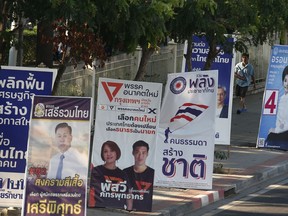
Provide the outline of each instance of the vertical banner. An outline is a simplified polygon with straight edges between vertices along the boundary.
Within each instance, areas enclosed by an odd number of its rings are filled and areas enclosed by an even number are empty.
[[[216,99],[218,79],[218,72],[214,70],[210,71],[199,71],[192,73],[169,74],[162,106],[159,126],[159,130],[157,138],[157,149],[156,147],[157,156],[155,162],[155,185],[167,187],[192,188],[199,189],[212,189],[213,161],[214,161],[215,123]]]
[[[154,83],[129,81],[113,79],[109,79],[99,78],[98,95],[94,137],[92,155],[92,163],[93,167],[91,171],[90,188],[89,207],[107,207],[131,210],[151,211],[152,207],[152,203],[154,172],[154,161],[155,147],[161,100],[162,84]]]
[[[231,129],[232,112],[233,92],[235,57],[235,53],[229,53],[221,51],[214,60],[211,66],[210,70],[218,70],[218,82],[216,116],[215,139],[215,144],[230,145]],[[193,40],[192,57],[191,61],[192,65],[192,71],[198,71],[203,69],[208,55],[209,49],[209,45],[204,37],[193,36]],[[187,72],[186,64],[183,64],[182,71],[185,67],[185,71]],[[233,43],[233,38],[229,38],[229,42],[231,39],[231,43]],[[218,46],[218,49],[221,49],[221,46]]]
[[[33,100],[33,105],[29,137],[28,154],[27,166],[25,182],[26,184],[24,196],[24,202],[22,211],[22,215],[30,216],[35,215],[86,215],[86,203],[89,149],[90,143],[91,113],[91,98],[35,96]]]
[[[0,157],[0,206],[5,207],[21,207],[23,197],[24,181],[24,177],[27,155],[26,153],[27,147],[32,96],[39,94],[44,95],[51,95],[54,80],[57,70],[53,69],[41,68],[7,67],[1,66],[0,73]]]
[[[272,148],[286,150],[288,150],[288,56],[287,58],[288,50],[288,46],[278,45],[274,45],[272,49],[266,82],[265,90],[263,98],[262,110],[259,128],[257,143],[257,147]]]

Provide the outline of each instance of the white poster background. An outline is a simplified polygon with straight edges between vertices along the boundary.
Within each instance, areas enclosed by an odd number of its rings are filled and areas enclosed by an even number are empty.
[[[162,106],[157,139],[157,149],[156,147],[157,156],[155,162],[155,172],[154,185],[158,186],[187,188],[204,189],[212,189],[213,164],[214,156],[216,99],[218,80],[218,70],[212,70],[210,71],[202,71],[190,73],[173,74],[169,74]],[[193,116],[192,113],[197,114],[197,116]],[[170,131],[166,130],[169,126]],[[177,117],[172,120],[176,115]]]
[[[148,143],[150,148],[148,157],[146,161],[148,166],[152,168],[154,167],[153,161],[155,150],[156,137],[159,119],[160,107],[162,91],[162,84],[156,83],[141,82],[112,79],[100,78],[98,86],[98,94],[96,110],[95,130],[93,139],[92,160],[92,165],[95,166],[100,165],[104,163],[101,158],[101,150],[102,144],[108,140],[116,142],[121,150],[121,156],[116,165],[121,169],[123,169],[134,164],[134,158],[132,154],[132,147],[133,143],[139,140],[143,140]]]

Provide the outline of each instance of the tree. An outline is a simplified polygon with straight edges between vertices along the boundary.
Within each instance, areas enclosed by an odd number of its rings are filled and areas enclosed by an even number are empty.
[[[93,65],[92,64],[93,59],[98,59],[103,62],[106,58],[103,41],[101,39],[95,32],[94,23],[94,19],[97,9],[93,1],[80,1],[74,0],[68,1],[54,0],[50,1],[40,0],[26,0],[25,5],[30,7],[23,7],[26,16],[34,20],[38,20],[38,39],[42,42],[37,45],[41,47],[41,53],[46,53],[42,56],[49,59],[45,62],[49,62],[52,57],[53,48],[57,49],[58,44],[62,42],[63,52],[63,57],[60,62],[57,75],[53,89],[52,94],[56,94],[60,83],[61,78],[68,64],[76,64],[80,61],[84,61],[87,64]]]
[[[65,70],[67,64],[73,64],[76,66],[80,61],[84,61],[86,65],[88,64],[92,66],[92,60],[98,59],[103,64],[106,59],[106,54],[102,40],[96,36],[93,30],[86,23],[81,25],[80,27],[78,23],[71,21],[67,23],[63,20],[60,20],[56,23],[55,21],[54,23],[56,31],[52,41],[59,43],[62,43],[63,50],[62,57],[60,61],[60,65],[52,93],[54,94],[56,93],[62,76]]]
[[[172,37],[176,41],[188,40],[189,49],[187,59],[192,52],[192,35],[204,35],[210,47],[205,69],[209,69],[214,59],[220,50],[216,50],[216,45],[222,45],[223,49],[231,50],[233,46],[238,50],[245,50],[247,41],[255,45],[265,42],[273,33],[281,31],[287,23],[287,4],[285,0],[274,1],[270,0],[265,1],[255,0],[231,0],[227,1],[217,0],[144,0],[119,0],[115,1],[103,0],[71,0],[67,1],[59,0],[15,0],[19,8],[17,13],[36,21],[40,24],[51,23],[50,39],[42,32],[39,25],[39,38],[48,45],[40,50],[43,54],[47,50],[46,58],[51,58],[51,47],[55,47],[61,42],[64,48],[64,56],[59,66],[58,75],[54,87],[53,94],[57,91],[58,84],[67,64],[73,64],[83,60],[88,65],[96,58],[103,62],[108,56],[119,51],[129,53],[134,52],[139,44],[142,49],[143,53],[135,80],[142,80],[145,74],[147,62],[159,45],[165,43],[167,37]],[[227,44],[227,38],[232,36],[236,34],[237,40],[235,44]],[[45,30],[50,29],[46,26]]]
[[[160,43],[166,40],[167,32],[165,24],[168,19],[174,15],[173,8],[183,1],[176,0],[160,0],[156,1],[150,0],[143,1],[135,0],[119,0],[111,4],[111,1],[103,0],[95,0],[89,2],[95,6],[93,6],[94,10],[89,17],[76,17],[71,15],[73,22],[80,24],[82,22],[86,20],[90,28],[93,29],[94,33],[100,40],[104,46],[105,54],[109,55],[113,52],[117,52],[117,51],[129,53],[134,52],[139,44],[142,49],[143,55],[142,55],[139,68],[136,75],[135,80],[140,80],[144,77],[148,60]],[[88,58],[83,60],[87,62]]]
[[[98,10],[96,15],[98,23],[96,25],[99,33],[105,41],[105,44],[114,52],[121,51],[119,52],[133,53],[139,45],[142,49],[142,55],[137,73],[134,80],[142,80],[146,72],[146,66],[151,56],[161,43],[163,44],[168,34],[165,24],[174,14],[174,7],[179,5],[184,1],[180,0],[149,0],[141,1],[143,0],[118,1],[116,6],[111,6],[111,2],[104,0],[97,0],[96,2]]]
[[[257,9],[254,5],[249,3],[250,0],[237,0],[225,1],[215,0],[216,6],[214,14],[211,13],[204,17],[205,23],[200,29],[204,33],[205,37],[208,42],[209,46],[209,51],[204,69],[207,70],[211,68],[212,63],[221,50],[216,48],[219,44],[225,52],[232,52],[233,46],[237,48],[237,50],[244,51],[248,50],[244,43],[247,39],[245,36],[255,28],[256,13]],[[235,36],[237,37],[235,43],[231,44],[231,42],[227,39]],[[241,36],[241,40],[237,35],[237,32],[240,32]],[[239,9],[241,11],[239,14]]]
[[[186,0],[184,7],[178,8],[177,14],[175,18],[170,24],[173,37],[178,40],[188,40],[188,47],[187,51],[186,62],[190,62],[192,50],[192,35],[204,35],[209,45],[209,52],[207,57],[207,61],[203,69],[210,69],[212,63],[214,59],[220,51],[216,49],[217,45],[221,45],[231,51],[232,46],[237,50],[242,52],[247,50],[247,43],[255,45],[261,44],[267,41],[277,32],[281,32],[287,23],[287,2],[283,0],[279,1],[268,0],[270,1],[238,0],[223,1],[221,0],[205,0],[201,1],[193,0]],[[238,39],[232,44],[227,43],[227,37],[231,37],[233,36]],[[191,65],[189,65],[189,69],[191,70]]]
[[[275,35],[281,35],[281,33],[287,30],[288,18],[288,2],[284,0],[280,0],[276,1],[270,0],[263,1],[259,0],[254,1],[250,1],[254,3],[258,10],[256,24],[256,31],[252,32],[252,43],[255,45],[259,44],[263,44],[265,42],[273,43],[274,39],[275,39]]]
[[[185,43],[184,42],[186,39],[188,43],[187,49],[187,53],[185,56],[189,72],[192,68],[190,59],[192,55],[192,36],[196,34],[200,35],[204,33],[203,30],[203,26],[205,26],[209,20],[209,16],[213,15],[217,9],[217,5],[214,1],[208,0],[199,1],[197,0],[188,0],[184,3],[183,7],[179,7],[175,9],[176,16],[168,22],[169,30],[173,39],[177,42]]]
[[[5,59],[4,59],[6,55],[5,54],[6,51],[9,50],[10,44],[10,42],[12,38],[12,32],[9,30],[8,32],[7,29],[9,22],[9,20],[11,20],[13,14],[14,8],[14,2],[12,1],[7,1],[1,0],[0,3],[0,9],[1,13],[0,20],[0,64],[4,64]]]
[[[146,67],[150,57],[158,47],[160,44],[165,42],[168,35],[168,31],[165,24],[168,20],[174,16],[174,7],[182,5],[182,1],[172,0],[160,0],[156,1],[150,0],[145,1],[137,1],[130,5],[130,17],[126,24],[125,35],[125,44],[128,50],[135,50],[138,44],[142,49],[142,55],[139,67],[136,76],[133,80],[142,80],[146,72]]]

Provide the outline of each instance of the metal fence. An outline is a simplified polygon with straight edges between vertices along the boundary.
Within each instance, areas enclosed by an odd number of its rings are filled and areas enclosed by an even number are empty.
[[[84,68],[82,63],[75,68],[72,66],[67,68],[61,80],[61,83],[57,95],[70,96],[85,96],[89,97],[93,96],[93,89],[96,96],[97,92],[98,81],[100,77],[128,80],[133,80],[136,74],[140,62],[141,54],[141,49],[137,49],[133,54],[122,54],[112,57],[106,62],[104,67],[102,68],[96,66],[95,72],[95,76],[93,76],[94,71],[93,68]],[[165,87],[168,73],[181,72],[183,57],[184,45],[182,44],[171,43],[167,46],[161,47],[159,51],[154,53],[149,60],[147,67],[147,72],[143,81],[163,83]],[[267,43],[262,46],[254,47],[249,48],[250,57],[250,61],[254,67],[255,71],[255,76],[257,83],[257,88],[264,90],[265,82],[270,57],[271,47]],[[241,61],[241,54],[236,52],[236,63]],[[95,88],[92,87],[95,83]]]
[[[57,95],[70,96],[86,96],[91,97],[93,89],[97,92],[98,81],[100,77],[128,80],[133,80],[137,72],[141,56],[141,49],[137,49],[133,54],[121,54],[110,58],[105,64],[104,68],[97,67],[97,62],[94,70],[91,68],[84,68],[82,63],[75,68],[73,66],[67,67],[62,77]],[[165,84],[168,73],[180,72],[182,63],[183,51],[183,44],[170,43],[168,46],[160,48],[160,50],[152,55],[147,66],[147,72],[143,81],[152,82],[159,82]],[[95,77],[92,76],[95,70]],[[95,88],[93,88],[93,83],[95,83]]]

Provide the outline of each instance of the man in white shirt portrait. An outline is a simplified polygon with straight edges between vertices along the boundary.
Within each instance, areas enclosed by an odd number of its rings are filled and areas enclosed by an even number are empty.
[[[72,128],[65,122],[58,124],[55,129],[55,142],[58,148],[59,152],[53,156],[50,160],[49,166],[47,174],[47,178],[56,179],[64,179],[67,177],[71,177],[71,180],[77,173],[81,179],[86,179],[88,174],[88,161],[82,157],[78,150],[74,149],[71,145],[73,139],[72,132]]]

